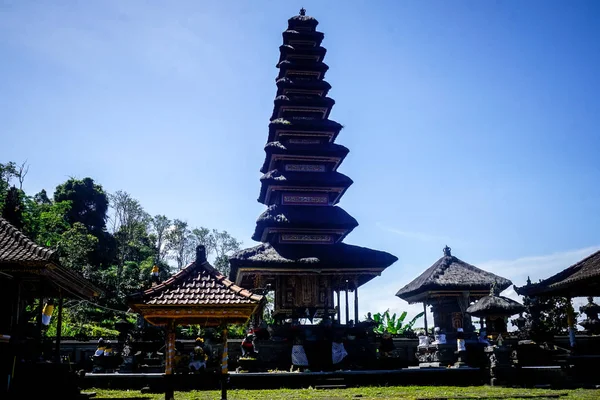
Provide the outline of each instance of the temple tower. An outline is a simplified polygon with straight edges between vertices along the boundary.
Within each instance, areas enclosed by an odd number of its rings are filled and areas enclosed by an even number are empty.
[[[320,45],[325,35],[315,29],[319,22],[302,11],[288,20],[288,28],[283,33],[276,82],[277,89],[265,149],[266,157],[260,171],[264,174],[260,179],[261,185],[258,201],[268,207],[259,217],[252,239],[263,243],[255,247],[238,252],[230,258],[232,280],[246,288],[263,288],[270,284],[275,291],[275,317],[319,317],[340,312],[340,292],[346,293],[346,308],[348,303],[348,292],[354,292],[355,300],[354,319],[358,319],[358,287],[372,279],[397,260],[395,255],[342,243],[343,239],[358,225],[357,221],[337,204],[353,182],[350,178],[337,171],[349,151],[346,147],[334,142],[343,126],[329,118],[335,100],[327,96],[331,86],[324,80],[328,67],[323,61],[327,50]],[[337,306],[333,297],[337,294]]]

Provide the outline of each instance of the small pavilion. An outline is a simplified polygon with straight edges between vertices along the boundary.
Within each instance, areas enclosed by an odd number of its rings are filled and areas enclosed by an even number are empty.
[[[512,284],[510,280],[485,271],[463,261],[452,255],[450,247],[446,246],[443,250],[444,255],[429,268],[414,280],[399,290],[395,295],[411,304],[422,303],[425,312],[427,305],[431,306],[435,326],[447,332],[456,332],[458,328],[462,328],[465,332],[473,332],[474,328],[467,310],[471,303],[489,294],[490,287],[493,283],[500,293]],[[427,320],[425,316],[425,329],[427,329]]]
[[[485,321],[485,328],[487,333],[495,337],[500,334],[507,333],[507,319],[511,316],[525,311],[525,306],[507,297],[499,296],[495,291],[494,285],[491,286],[489,295],[480,299],[468,307],[466,311],[470,315],[474,317],[478,317]],[[483,329],[483,322],[480,327]]]
[[[600,296],[600,250],[585,258],[560,272],[548,278],[537,283],[533,283],[528,279],[527,284],[520,287],[513,286],[518,295],[533,297],[537,297],[541,296],[550,297],[554,296],[567,298],[569,306],[567,308],[570,342],[571,346],[575,347],[575,324],[574,311],[570,300],[575,297],[589,297]]]
[[[254,315],[259,314],[265,302],[263,296],[255,294],[234,284],[207,262],[205,246],[198,246],[196,250],[196,260],[178,273],[162,283],[154,285],[146,291],[130,296],[128,301],[132,310],[139,313],[151,324],[166,327],[165,373],[167,380],[165,399],[174,399],[172,378],[175,352],[175,328],[177,324],[199,324],[203,326],[222,326],[227,323],[245,323]],[[223,384],[223,398],[226,398],[227,359],[227,329],[223,330],[223,342],[224,346],[222,366]]]
[[[0,301],[6,310],[0,316],[0,369],[4,380],[8,374],[8,385],[3,385],[0,394],[5,390],[15,391],[24,390],[29,392],[44,386],[46,381],[55,381],[43,393],[49,395],[62,384],[62,379],[68,379],[63,368],[57,368],[56,364],[60,363],[62,315],[63,315],[63,298],[72,298],[91,301],[100,294],[101,290],[77,273],[61,264],[57,253],[51,249],[36,244],[5,219],[0,217]],[[45,299],[57,299],[56,306],[57,329],[55,347],[51,358],[55,363],[36,363],[41,354],[42,330],[42,312]],[[67,390],[70,386],[64,384],[60,396],[78,395],[76,385],[72,393]],[[28,314],[28,308],[35,313],[35,325],[30,322],[31,314]],[[28,385],[29,381],[36,381],[36,386]],[[48,315],[53,314],[47,310]]]

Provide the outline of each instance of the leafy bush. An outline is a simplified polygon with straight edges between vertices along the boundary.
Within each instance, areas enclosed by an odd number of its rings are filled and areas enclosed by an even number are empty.
[[[406,311],[402,312],[398,318],[396,313],[390,315],[389,309],[382,313],[377,313],[373,315],[373,319],[377,325],[373,330],[375,333],[382,334],[386,332],[393,335],[402,335],[411,331],[416,321],[424,315],[424,312],[420,312],[411,320],[404,325],[404,321],[407,315]]]

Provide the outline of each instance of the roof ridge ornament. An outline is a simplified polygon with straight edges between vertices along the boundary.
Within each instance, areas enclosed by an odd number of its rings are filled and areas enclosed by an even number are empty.
[[[302,7],[299,12],[299,15],[304,16],[305,16],[306,12],[306,9],[303,7]]]
[[[451,253],[451,249],[450,247],[446,245],[443,249],[444,256],[452,256]]]

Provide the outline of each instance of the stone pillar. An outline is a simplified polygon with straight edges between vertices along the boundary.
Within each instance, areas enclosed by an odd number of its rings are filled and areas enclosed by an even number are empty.
[[[337,302],[337,319],[339,324],[341,324],[341,302],[340,295],[340,291],[339,288],[336,292]]]
[[[355,324],[358,323],[359,319],[358,299],[358,287],[356,287],[354,293],[354,306]]]
[[[345,319],[346,325],[349,324],[349,303],[348,292],[348,288],[346,288],[345,293]]]
[[[424,313],[423,318],[424,316],[424,328],[427,335],[428,333],[428,329],[427,312],[426,314],[427,308],[427,304],[426,299],[423,303],[423,307]]]
[[[571,298],[569,296],[567,299],[567,317],[569,337],[570,344],[571,348],[575,348],[575,331],[574,310],[572,304]]]

